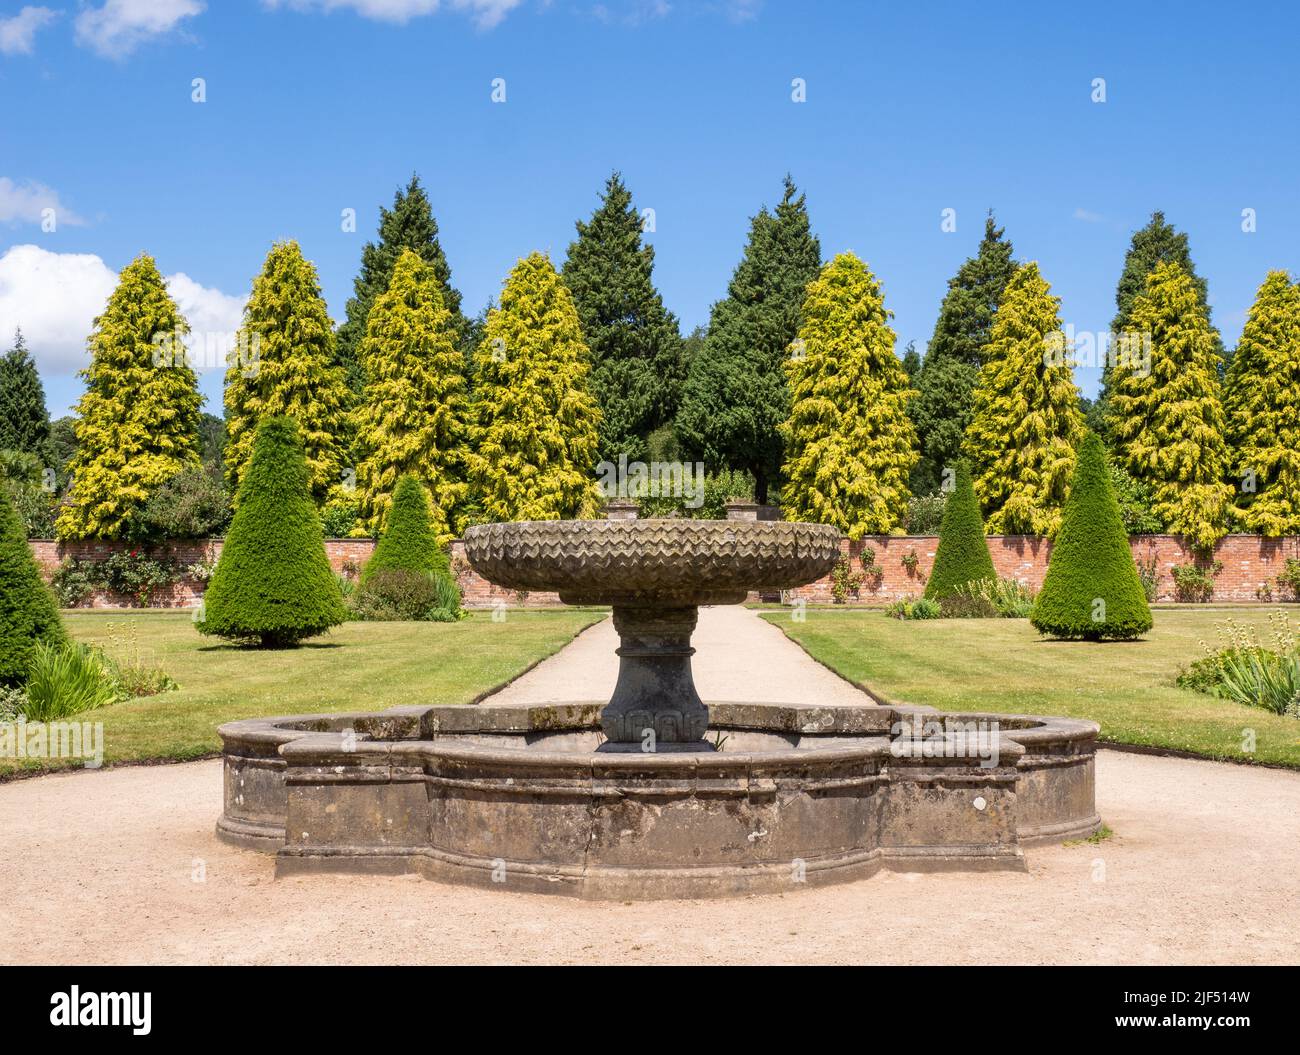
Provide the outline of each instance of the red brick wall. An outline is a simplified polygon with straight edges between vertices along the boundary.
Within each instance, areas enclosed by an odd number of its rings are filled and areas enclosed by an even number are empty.
[[[853,562],[853,571],[861,573],[860,554],[865,545],[875,550],[875,564],[884,571],[880,581],[866,577],[851,604],[880,604],[921,593],[935,557],[937,536],[884,536],[841,545]],[[1259,588],[1272,582],[1276,598],[1284,597],[1273,582],[1288,557],[1300,559],[1300,538],[1266,539],[1251,535],[1229,535],[1219,542],[1215,556],[1224,566],[1215,581],[1214,602],[1257,601]],[[1040,538],[1021,536],[991,536],[988,541],[998,575],[1018,579],[1036,588],[1042,585],[1051,544]],[[551,593],[520,594],[490,584],[470,569],[463,555],[463,544],[456,540],[451,546],[451,564],[468,608],[489,608],[496,605],[544,607],[559,605],[558,597]],[[1170,536],[1136,536],[1130,541],[1137,561],[1156,560],[1160,601],[1175,600],[1171,566],[1192,563],[1192,557],[1178,538]],[[109,542],[60,543],[34,539],[30,545],[48,578],[64,557],[102,558],[129,545]],[[332,568],[342,573],[349,561],[356,569],[365,564],[375,545],[368,539],[338,539],[325,541]],[[154,551],[185,566],[219,556],[222,540],[171,543]],[[159,607],[186,607],[197,603],[204,585],[184,576],[170,594],[155,599]],[[830,576],[786,594],[813,604],[832,603]],[[107,596],[94,597],[92,607],[121,607],[133,604],[130,598]],[[902,558],[913,551],[918,559],[915,574],[902,563]]]
[[[884,573],[880,580],[865,576],[857,597],[848,603],[879,604],[920,594],[933,564],[938,542],[937,536],[893,537],[871,537],[860,543],[842,542],[842,550],[850,555],[854,573],[861,573],[860,553],[866,545],[875,550],[875,563]],[[1275,599],[1287,599],[1274,581],[1288,557],[1300,559],[1300,538],[1265,539],[1254,535],[1228,535],[1218,543],[1214,557],[1224,565],[1215,579],[1214,602],[1258,601],[1260,588],[1271,583]],[[988,543],[998,576],[1016,579],[1035,588],[1042,586],[1052,543],[1042,538],[1023,536],[989,536]],[[1171,567],[1195,563],[1194,559],[1178,536],[1133,536],[1131,545],[1136,561],[1156,561],[1158,601],[1176,601]],[[833,603],[830,576],[787,593],[787,597],[804,599],[810,604]],[[918,558],[914,575],[902,562],[903,556],[914,552]]]

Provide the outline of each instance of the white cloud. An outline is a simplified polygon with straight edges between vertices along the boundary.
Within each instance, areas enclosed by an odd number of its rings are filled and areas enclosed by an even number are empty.
[[[1100,214],[1078,207],[1073,211],[1073,218],[1080,221],[1090,223],[1099,223],[1104,222],[1105,217]]]
[[[6,177],[0,177],[0,223],[10,224],[29,223],[40,224],[44,219],[44,210],[53,208],[56,224],[72,226],[84,226],[86,221],[73,211],[62,204],[56,191],[36,181],[25,180],[20,183]]]
[[[285,7],[302,12],[350,10],[363,17],[381,21],[403,24],[413,18],[434,14],[442,8],[444,0],[262,0],[271,9]],[[500,23],[510,11],[521,5],[522,0],[446,0],[447,6],[454,10],[469,13],[480,28],[489,29]]]
[[[93,319],[102,312],[119,279],[117,273],[95,254],[56,253],[31,244],[14,246],[0,257],[0,344],[4,344],[17,327],[21,327],[41,371],[50,375],[68,375],[87,365],[86,339],[93,327]],[[168,288],[190,325],[198,368],[214,368],[204,351],[222,344],[240,325],[244,300],[200,284],[181,271],[167,279]]]
[[[109,58],[124,58],[143,43],[172,31],[183,20],[200,14],[205,8],[203,0],[106,0],[102,7],[84,9],[75,20],[75,35],[77,43]]]
[[[17,15],[10,18],[0,19],[0,53],[11,55],[33,53],[36,32],[58,18],[58,12],[45,7],[24,6]]]

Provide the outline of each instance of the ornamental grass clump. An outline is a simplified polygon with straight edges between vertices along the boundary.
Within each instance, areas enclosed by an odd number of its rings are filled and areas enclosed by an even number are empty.
[[[1042,635],[1067,640],[1126,640],[1139,637],[1152,627],[1152,618],[1114,493],[1102,443],[1096,435],[1089,432],[1081,448],[1062,517],[1062,525],[1054,542],[1045,579],[1030,616],[1031,623]]]
[[[268,647],[292,646],[343,622],[347,613],[324,547],[319,518],[309,490],[308,472],[298,427],[289,417],[271,417],[259,426],[248,467],[240,486],[238,506],[196,624],[200,632]]]

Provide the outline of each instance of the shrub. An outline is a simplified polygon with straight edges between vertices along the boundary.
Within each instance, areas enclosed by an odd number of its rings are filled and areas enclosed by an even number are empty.
[[[1125,530],[1130,535],[1156,534],[1163,531],[1164,525],[1153,509],[1153,496],[1149,484],[1134,477],[1123,467],[1110,463],[1109,468],[1112,486],[1115,492]]]
[[[184,470],[162,485],[147,501],[142,518],[141,533],[143,537],[153,539],[196,539],[223,535],[229,524],[232,514],[230,497],[218,468],[214,466],[194,466]]]
[[[309,489],[307,469],[297,425],[288,417],[267,418],[258,429],[252,455],[240,487],[238,507],[204,600],[202,618],[195,623],[201,632],[236,640],[255,641],[264,647],[287,646],[319,634],[344,621],[347,614],[324,547],[319,520]]]
[[[1173,565],[1171,571],[1175,586],[1175,596],[1177,600],[1185,602],[1205,603],[1212,599],[1215,587],[1215,577],[1222,569],[1222,561],[1215,560],[1210,564]]]
[[[990,615],[1007,618],[1028,618],[1032,610],[1036,592],[1029,587],[1013,579],[998,578],[991,580],[978,580],[959,589],[959,599],[971,602],[972,610],[987,611]]]
[[[995,618],[999,614],[994,604],[983,596],[970,592],[970,583],[958,589],[957,593],[948,596],[939,601],[942,617],[947,618],[973,618],[982,619]]]
[[[856,595],[862,584],[863,576],[853,571],[848,556],[841,555],[831,570],[831,588],[833,603],[838,604],[844,604],[850,595]]]
[[[360,502],[354,493],[349,493],[339,486],[331,490],[321,513],[322,534],[324,538],[348,538],[358,529],[360,514]]]
[[[60,646],[66,638],[53,597],[44,582],[18,516],[7,495],[0,494],[0,686],[17,686],[25,681],[35,648],[42,642]]]
[[[353,607],[360,618],[368,620],[398,620],[450,622],[461,618],[459,589],[446,573],[397,568],[382,568],[369,575],[356,590]]]
[[[79,713],[114,703],[119,697],[110,668],[99,651],[78,643],[53,644],[42,642],[36,646],[25,691],[28,699],[25,714],[29,720],[47,722],[66,718]]]
[[[958,464],[955,489],[948,498],[943,518],[935,560],[926,587],[924,597],[940,602],[957,596],[961,587],[978,580],[996,578],[972,484],[968,465],[964,462]]]
[[[1152,619],[1111,484],[1104,450],[1099,438],[1090,432],[1082,444],[1059,532],[1054,543],[1045,580],[1030,617],[1035,628],[1044,635],[1064,639],[1103,640],[1136,639],[1152,627]]]
[[[940,618],[943,613],[941,605],[937,602],[924,597],[909,599],[899,599],[886,607],[885,614],[893,618],[904,620],[923,620]]]
[[[55,531],[55,514],[52,480],[47,484],[45,468],[40,458],[26,451],[0,450],[0,484],[13,503],[22,523],[27,538],[53,538]]]
[[[1284,568],[1276,577],[1277,585],[1285,590],[1290,600],[1300,600],[1300,560],[1293,558],[1286,558]]]
[[[1140,582],[1146,599],[1149,605],[1157,600],[1159,587],[1159,574],[1157,558],[1151,557],[1145,560],[1136,560],[1136,565]]]
[[[709,473],[704,476],[702,497],[696,505],[688,505],[688,496],[670,496],[658,495],[636,496],[638,503],[638,515],[643,518],[665,518],[682,517],[713,520],[726,519],[726,502],[735,500],[754,501],[754,479],[747,471],[725,469],[717,473]]]
[[[137,622],[131,620],[126,623],[108,622],[106,628],[108,639],[107,650],[102,653],[107,675],[120,698],[126,699],[150,696],[179,688],[178,684],[164,670],[153,664],[140,647]]]
[[[109,592],[132,597],[139,606],[149,606],[157,593],[168,590],[179,580],[181,572],[174,562],[154,557],[139,550],[127,550],[114,553],[102,561],[66,558],[55,572],[51,583],[63,607],[78,607],[97,592]]]
[[[941,526],[946,504],[946,496],[940,490],[931,494],[914,496],[910,499],[906,521],[906,534],[911,535],[935,535]]]
[[[449,574],[449,557],[439,545],[434,527],[428,491],[414,476],[406,475],[398,480],[389,509],[386,526],[373,554],[362,571],[361,579],[363,586],[372,575],[382,570],[391,569],[444,574]]]
[[[28,703],[27,695],[22,689],[0,687],[0,722],[10,722],[25,714]]]

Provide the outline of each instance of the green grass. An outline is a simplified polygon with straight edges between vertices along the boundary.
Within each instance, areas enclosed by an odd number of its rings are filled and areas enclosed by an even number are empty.
[[[1132,642],[1059,642],[1042,639],[1024,619],[901,621],[870,610],[807,609],[805,622],[795,622],[788,611],[763,614],[826,666],[885,699],[952,710],[1050,714],[1093,719],[1102,725],[1102,740],[1183,751],[1211,758],[1300,766],[1300,721],[1180,689],[1173,682],[1182,667],[1205,654],[1201,640],[1217,648],[1215,624],[1230,615],[1265,632],[1270,608],[1252,607],[1232,610],[1156,609],[1154,629],[1144,639]],[[1252,729],[1255,741],[1253,753],[1245,748]]]
[[[78,720],[104,723],[105,762],[180,761],[218,753],[217,725],[239,718],[306,712],[380,710],[399,705],[466,704],[517,676],[533,664],[563,647],[580,631],[605,615],[597,609],[569,609],[560,611],[508,611],[506,620],[494,623],[489,612],[476,612],[460,623],[350,622],[297,648],[280,650],[243,649],[202,636],[194,629],[188,612],[65,612],[64,622],[74,640],[111,647],[109,625],[135,622],[142,659],[165,669],[181,689],[82,713]],[[68,763],[0,758],[0,779],[21,770],[57,768]]]

